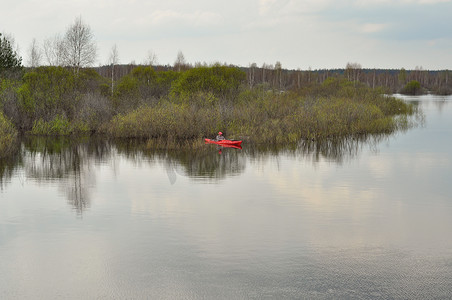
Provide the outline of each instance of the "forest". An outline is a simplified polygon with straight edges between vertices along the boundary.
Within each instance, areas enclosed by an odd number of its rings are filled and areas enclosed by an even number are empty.
[[[295,143],[303,139],[315,140],[373,133],[387,133],[409,126],[407,116],[414,113],[414,108],[400,100],[385,95],[395,93],[420,94],[429,92],[450,95],[452,88],[448,71],[406,70],[377,70],[363,69],[359,63],[349,63],[344,69],[324,70],[284,70],[280,62],[259,67],[254,63],[246,67],[223,64],[187,63],[182,52],[179,52],[173,65],[156,65],[151,54],[147,64],[118,64],[118,49],[113,45],[109,64],[93,68],[96,53],[89,27],[78,18],[63,37],[46,41],[44,49],[47,65],[41,65],[42,53],[33,41],[30,51],[28,66],[24,68],[22,61],[7,37],[0,35],[0,157],[12,152],[19,135],[87,135],[97,134],[112,138],[147,138],[150,145],[176,146],[183,143],[199,144],[203,137],[211,137],[221,130],[231,139],[241,139],[256,143]]]

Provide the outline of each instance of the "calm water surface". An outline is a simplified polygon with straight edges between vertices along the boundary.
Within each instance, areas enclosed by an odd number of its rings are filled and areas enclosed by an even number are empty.
[[[244,144],[243,150],[223,149],[221,155],[213,144],[197,151],[143,151],[137,142],[103,142],[90,139],[77,141],[64,139],[25,139],[16,158],[0,161],[0,299],[145,299],[156,298],[213,299],[283,298],[332,299],[411,299],[452,298],[452,97],[423,96],[407,98],[421,108],[424,118],[417,118],[418,127],[392,135],[319,144],[303,143],[296,149],[261,149]]]

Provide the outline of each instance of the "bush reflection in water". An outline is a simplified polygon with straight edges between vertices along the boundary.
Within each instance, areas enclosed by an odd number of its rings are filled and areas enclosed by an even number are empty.
[[[339,163],[353,158],[359,154],[363,147],[369,147],[374,151],[378,151],[378,144],[387,139],[389,135],[370,135],[340,139],[319,141],[312,141],[304,140],[297,144],[282,146],[271,146],[246,144],[243,149],[224,148],[214,145],[204,145],[196,149],[185,147],[178,149],[149,149],[147,141],[141,140],[106,140],[102,138],[90,137],[73,138],[63,137],[29,137],[23,139],[14,156],[0,160],[0,189],[5,190],[15,173],[20,173],[24,181],[31,180],[41,185],[48,183],[57,183],[70,204],[77,214],[82,214],[84,210],[90,206],[90,190],[95,184],[96,180],[95,169],[96,165],[113,163],[115,157],[120,156],[139,165],[147,163],[150,167],[161,164],[167,172],[161,176],[167,176],[171,184],[175,184],[178,176],[187,176],[195,181],[210,182],[217,182],[229,176],[237,176],[245,171],[247,163],[262,162],[283,155],[301,158],[317,162],[321,159],[325,159]]]

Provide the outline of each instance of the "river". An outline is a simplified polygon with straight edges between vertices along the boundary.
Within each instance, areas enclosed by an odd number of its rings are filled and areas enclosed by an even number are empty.
[[[243,144],[243,149],[220,149],[213,145],[207,145],[201,149],[164,151],[150,150],[137,141],[104,141],[93,138],[24,138],[17,156],[0,162],[0,299],[179,299],[411,299],[452,298],[452,97],[426,96],[402,97],[416,104],[422,113],[413,118],[414,128],[388,135],[319,143],[305,142],[287,148],[263,147]]]

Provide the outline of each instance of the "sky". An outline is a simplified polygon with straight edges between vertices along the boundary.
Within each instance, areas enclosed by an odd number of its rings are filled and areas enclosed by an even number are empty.
[[[179,51],[183,53],[187,62],[193,64],[200,62],[213,63],[217,62],[245,66],[255,63],[259,66],[281,62],[283,69],[321,69],[344,68],[348,62],[359,63],[364,68],[414,69],[418,67],[429,70],[452,69],[452,0],[229,0],[225,1],[205,0],[0,0],[0,32],[9,34],[13,36],[26,66],[30,46],[34,37],[41,46],[44,40],[51,38],[58,34],[63,35],[78,16],[90,27],[97,45],[97,65],[107,64],[112,47],[116,44],[120,63],[144,63],[150,51],[156,55],[158,64],[173,64]]]

